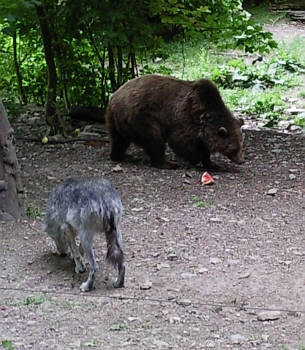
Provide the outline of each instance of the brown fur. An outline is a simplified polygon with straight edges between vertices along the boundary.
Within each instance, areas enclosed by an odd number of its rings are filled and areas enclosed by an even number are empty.
[[[242,120],[234,118],[222,100],[218,90],[210,80],[184,81],[173,78],[156,75],[147,75],[132,80],[126,83],[115,92],[110,101],[106,113],[106,121],[111,140],[111,159],[115,161],[122,161],[126,150],[132,141],[143,148],[150,157],[152,166],[163,167],[165,163],[164,154],[166,141],[176,154],[194,164],[201,162],[205,165],[210,165],[210,154],[218,152],[227,156],[234,162],[239,164],[243,162],[242,151],[242,135],[241,130]]]

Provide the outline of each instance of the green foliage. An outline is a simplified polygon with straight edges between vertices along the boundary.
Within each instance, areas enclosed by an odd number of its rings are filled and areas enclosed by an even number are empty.
[[[20,116],[21,112],[22,112],[23,108],[21,104],[17,99],[15,95],[10,95],[9,92],[5,91],[0,91],[0,95],[2,99],[3,104],[5,107],[9,118],[13,117],[17,117]]]
[[[127,328],[127,326],[123,323],[112,323],[109,328],[109,331],[120,331]]]
[[[0,56],[0,91],[8,94],[9,103],[15,104],[17,96],[22,103],[20,84],[16,78],[16,66],[12,63],[15,59],[20,71],[23,89],[28,101],[43,105],[45,101],[47,78],[47,68],[38,17],[36,11],[36,7],[43,6],[51,35],[52,40],[50,44],[54,53],[58,80],[57,89],[57,101],[68,110],[70,105],[96,105],[105,106],[110,96],[122,83],[140,73],[151,73],[172,74],[173,69],[164,64],[154,65],[148,63],[152,55],[166,60],[166,54],[162,53],[163,38],[171,38],[176,34],[181,34],[187,40],[193,39],[214,43],[223,48],[238,47],[250,52],[257,51],[266,51],[276,46],[269,33],[264,33],[261,27],[252,22],[248,13],[242,9],[242,0],[162,0],[150,0],[141,2],[97,0],[83,2],[66,0],[55,2],[48,0],[20,0],[11,2],[0,0],[0,30],[3,34],[0,38],[1,51]],[[13,56],[12,39],[16,37],[17,57]]]
[[[195,196],[195,195],[191,197],[191,201],[196,207],[201,208],[207,208],[213,206],[213,203],[210,201],[205,201],[198,198],[198,196]]]
[[[305,113],[301,114],[295,117],[294,120],[295,125],[297,125],[301,127],[305,130],[305,114],[303,114]]]
[[[51,300],[47,296],[43,294],[44,295],[38,295],[26,297],[24,300],[24,305],[28,306],[29,305],[38,305],[42,304],[48,300]]]
[[[29,206],[26,209],[26,214],[28,218],[35,219],[42,216],[42,212],[40,208]]]
[[[99,347],[100,345],[98,339],[95,337],[93,337],[92,340],[88,341],[87,340],[84,344],[84,346],[91,347]]]
[[[156,73],[164,75],[170,75],[173,73],[172,69],[164,65],[152,66],[151,66],[147,64],[143,66],[141,70],[141,74],[154,74]]]
[[[284,104],[279,95],[274,93],[264,95],[261,99],[257,100],[246,109],[245,109],[243,113],[256,115],[262,119],[266,120],[264,126],[269,127],[275,127],[278,123],[281,118],[283,107],[284,109]]]
[[[3,348],[11,350],[14,350],[14,347],[12,341],[5,339],[6,340],[2,340],[1,344]]]
[[[242,88],[252,88],[256,90],[260,90],[272,87],[276,85],[284,85],[289,86],[290,84],[288,80],[287,81],[283,78],[285,71],[304,73],[304,67],[294,59],[289,58],[287,59],[272,59],[268,62],[260,64],[259,63],[250,66],[245,64],[245,62],[241,59],[228,61],[225,65],[218,67],[214,69],[211,78],[215,83],[224,88],[233,88],[237,87]]]
[[[242,8],[242,0],[208,0],[203,2],[199,0],[195,1],[161,0],[151,1],[150,7],[152,14],[161,18],[162,23],[178,27],[187,37],[196,37],[200,33],[204,33],[206,38],[224,48],[232,47],[244,49],[247,52],[267,52],[271,49],[277,47],[276,43],[272,38],[272,34],[267,32],[263,32],[262,27],[250,19],[251,15]]]

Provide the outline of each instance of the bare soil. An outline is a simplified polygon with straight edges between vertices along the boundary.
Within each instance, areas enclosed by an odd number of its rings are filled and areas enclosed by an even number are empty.
[[[248,126],[245,131],[245,164],[238,166],[221,157],[214,158],[220,168],[210,172],[216,181],[213,186],[204,186],[199,182],[204,169],[191,167],[181,161],[181,168],[174,170],[160,170],[150,167],[148,160],[139,148],[133,146],[129,151],[135,160],[117,165],[109,160],[109,144],[105,142],[76,142],[44,145],[40,143],[22,140],[21,136],[33,135],[40,126],[36,115],[13,123],[17,137],[17,153],[22,171],[25,189],[25,205],[31,217],[16,223],[0,223],[0,346],[15,349],[154,349],[305,349],[305,156],[305,135],[266,130],[254,130]],[[76,276],[71,259],[56,256],[54,244],[41,229],[45,203],[52,187],[69,176],[102,176],[111,180],[119,190],[125,209],[122,227],[126,262],[126,285],[124,289],[113,289],[111,283],[116,273],[103,262],[106,250],[104,238],[96,237],[96,249],[100,266],[95,289],[89,293],[82,294],[78,288],[87,275]]]

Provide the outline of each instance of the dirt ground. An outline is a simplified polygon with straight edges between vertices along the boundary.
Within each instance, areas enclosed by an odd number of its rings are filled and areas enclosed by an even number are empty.
[[[135,147],[128,150],[137,160],[118,165],[109,161],[109,143],[81,143],[45,144],[21,140],[20,136],[34,133],[39,118],[33,114],[30,119],[31,127],[26,130],[22,120],[14,125],[17,137],[17,150],[25,187],[25,206],[32,217],[17,223],[0,223],[0,348],[45,350],[100,349],[279,349],[296,350],[305,349],[305,156],[305,136],[301,133],[292,134],[267,130],[259,131],[245,125],[245,164],[238,166],[221,157],[214,158],[221,169],[211,172],[215,180],[214,186],[203,186],[199,180],[204,170],[181,163],[181,168],[174,170],[159,170],[150,167],[147,159],[141,150]],[[96,288],[89,293],[82,294],[78,288],[87,275],[76,276],[71,259],[56,256],[54,244],[41,229],[45,203],[52,187],[68,176],[105,176],[113,182],[121,195],[125,210],[122,226],[126,264],[126,285],[124,289],[113,289],[111,285],[115,272],[104,263],[105,249],[105,238],[96,237],[96,247],[100,268],[96,280]]]

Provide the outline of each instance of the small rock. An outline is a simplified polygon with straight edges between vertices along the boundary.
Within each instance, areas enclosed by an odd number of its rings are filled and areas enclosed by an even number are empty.
[[[138,321],[142,320],[138,317],[128,317],[128,321],[131,322]]]
[[[147,290],[151,289],[152,285],[152,282],[150,281],[146,281],[146,282],[141,285],[140,284],[140,289],[143,290]]]
[[[300,113],[305,113],[305,109],[297,108],[293,107],[288,109],[285,111],[285,113],[293,115],[302,114]]]
[[[210,263],[214,265],[220,263],[221,263],[221,259],[216,257],[215,258],[211,258],[210,261]]]
[[[182,300],[177,300],[177,303],[178,305],[187,306],[191,305],[192,301],[191,303],[191,300],[187,299],[180,299]]]
[[[211,340],[208,340],[205,345],[205,348],[210,349],[217,347],[216,346],[215,342]]]
[[[228,259],[228,266],[234,265],[238,265],[242,263],[241,262],[239,259]]]
[[[216,223],[222,223],[223,222],[222,219],[215,217],[214,218],[210,218],[210,221]]]
[[[170,345],[166,342],[158,339],[154,339],[153,338],[152,343],[157,346],[158,349],[166,349],[170,348]]]
[[[243,273],[237,278],[241,279],[245,279],[250,277],[251,273],[249,272],[245,272]]]
[[[142,211],[145,209],[142,207],[138,207],[140,208],[133,208],[130,210],[137,212]]]
[[[263,312],[262,312],[257,315],[257,319],[260,321],[267,321],[278,320],[280,318],[281,314],[281,312],[277,311],[265,311]]]
[[[284,121],[280,121],[278,124],[279,127],[284,128],[288,128],[290,125],[290,121],[286,120],[282,120]]]
[[[297,176],[293,174],[289,174],[289,178],[290,180],[294,180],[296,177]]]
[[[122,172],[123,170],[123,169],[119,164],[117,165],[111,169],[113,170],[111,171],[118,172]]]
[[[199,274],[203,274],[208,272],[208,269],[206,268],[200,268],[198,271]]]
[[[151,255],[154,257],[159,257],[160,256],[160,252],[156,252]]]
[[[158,263],[156,266],[157,270],[161,270],[163,268],[170,268],[170,265],[166,263]]]
[[[177,260],[178,258],[176,254],[174,253],[170,253],[169,255],[168,253],[167,259],[171,261]]]
[[[239,344],[245,341],[246,339],[245,337],[239,334],[234,334],[236,335],[231,335],[231,340],[233,344]]]
[[[183,177],[187,177],[192,178],[192,174],[190,172],[186,171],[183,176]]]
[[[272,189],[268,190],[267,195],[274,196],[275,196],[278,191],[278,189],[276,188],[270,188]]]
[[[168,218],[164,217],[160,217],[160,221],[169,222],[170,220]]]
[[[270,336],[266,334],[262,334],[262,340],[264,341],[268,341],[269,337]]]
[[[196,277],[197,276],[193,273],[187,272],[186,273],[182,273],[181,276],[183,278],[188,279],[192,279]]]
[[[180,317],[176,316],[171,316],[169,319],[170,324],[179,324],[181,321]]]
[[[302,130],[302,127],[297,125],[291,125],[289,128],[290,131],[297,131]]]

